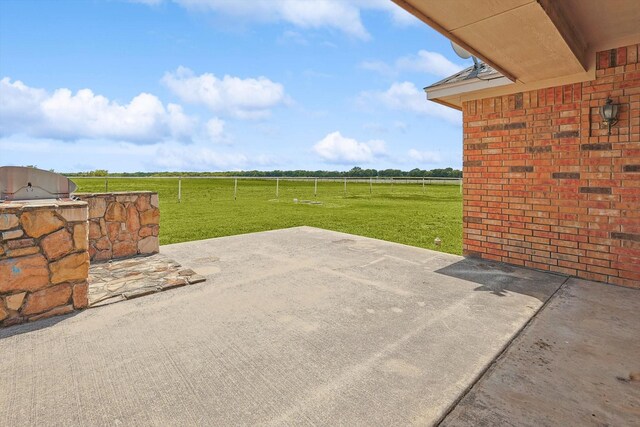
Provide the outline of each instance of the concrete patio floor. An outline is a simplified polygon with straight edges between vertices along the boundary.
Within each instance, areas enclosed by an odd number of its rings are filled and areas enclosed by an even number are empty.
[[[537,427],[542,426],[640,426],[640,290],[584,281],[579,279],[570,279],[514,341],[508,349],[446,418],[442,426],[490,426],[513,425]]]
[[[206,282],[45,321],[0,330],[0,425],[241,425],[258,424],[281,425],[430,425],[442,419],[555,291],[567,281],[566,277],[461,257],[366,238],[307,227],[296,228],[165,246],[160,252],[207,277]],[[615,327],[638,327],[621,317]],[[569,299],[568,304],[581,303],[581,299]],[[584,316],[591,312],[574,310]],[[625,353],[626,347],[612,352]]]

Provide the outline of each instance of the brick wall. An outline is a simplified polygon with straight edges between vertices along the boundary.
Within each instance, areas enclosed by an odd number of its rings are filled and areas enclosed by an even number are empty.
[[[627,286],[640,288],[640,44],[597,53],[596,79],[592,81],[467,102],[463,103],[464,137],[464,227],[463,246],[465,254]],[[599,115],[599,109],[609,95],[620,106],[619,121],[609,134]]]

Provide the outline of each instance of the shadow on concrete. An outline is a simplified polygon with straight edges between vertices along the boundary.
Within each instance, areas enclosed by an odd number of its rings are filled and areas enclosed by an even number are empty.
[[[32,323],[24,323],[0,329],[0,340],[22,334],[32,332],[52,326],[60,322],[73,317],[82,312],[77,310],[67,314],[55,316],[49,318],[36,321]]]
[[[474,290],[488,292],[500,297],[505,297],[509,291],[530,296],[544,302],[566,281],[568,276],[519,267],[503,263],[475,258],[465,258],[465,259],[435,271],[438,273],[479,284]]]

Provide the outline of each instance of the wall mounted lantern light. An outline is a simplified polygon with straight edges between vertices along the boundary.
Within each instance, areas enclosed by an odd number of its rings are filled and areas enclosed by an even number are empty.
[[[617,118],[618,116],[619,104],[614,104],[610,97],[608,97],[604,105],[600,108],[600,114],[602,118],[604,123],[608,126],[608,135],[611,135],[611,127],[616,124],[618,120]]]

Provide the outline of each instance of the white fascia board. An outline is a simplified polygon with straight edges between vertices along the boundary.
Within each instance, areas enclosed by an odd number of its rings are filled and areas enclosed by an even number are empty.
[[[424,89],[428,100],[432,100],[449,97],[491,88],[503,86],[515,83],[510,80],[507,77],[501,76],[488,80],[478,79],[468,80],[436,87],[428,87]]]

